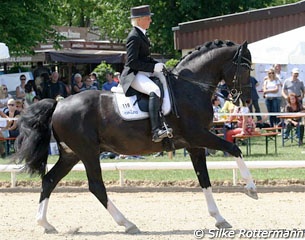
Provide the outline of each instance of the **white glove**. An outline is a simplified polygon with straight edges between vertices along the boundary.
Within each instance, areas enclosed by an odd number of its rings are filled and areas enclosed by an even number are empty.
[[[162,72],[163,70],[164,67],[165,69],[165,65],[162,63],[156,63],[154,67],[154,72]]]

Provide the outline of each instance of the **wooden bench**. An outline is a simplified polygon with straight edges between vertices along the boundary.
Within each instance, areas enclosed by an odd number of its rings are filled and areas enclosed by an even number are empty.
[[[272,132],[258,133],[251,135],[237,135],[231,136],[235,139],[247,140],[246,141],[246,150],[247,156],[250,155],[251,155],[251,138],[258,137],[265,137],[266,154],[268,154],[268,144],[270,140],[272,140],[274,141],[275,151],[276,156],[277,154],[277,138],[278,132],[276,131],[277,132]]]
[[[7,137],[9,138],[0,137],[0,143],[3,142],[4,142],[5,148],[5,154],[7,157],[10,153],[11,145],[12,142],[13,144],[16,139],[16,137]]]

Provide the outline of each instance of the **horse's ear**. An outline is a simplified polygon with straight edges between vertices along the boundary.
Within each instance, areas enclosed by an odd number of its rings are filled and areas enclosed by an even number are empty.
[[[242,44],[242,48],[245,49],[247,48],[248,42],[246,41],[245,40]]]

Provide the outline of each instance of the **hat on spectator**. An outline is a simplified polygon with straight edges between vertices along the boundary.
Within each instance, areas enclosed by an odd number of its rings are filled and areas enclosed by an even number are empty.
[[[141,5],[143,6],[139,6],[131,8],[131,14],[130,19],[142,17],[147,16],[151,16],[154,14],[150,12],[150,6],[148,5]]]
[[[297,68],[293,68],[292,71],[292,73],[299,73],[299,69]]]

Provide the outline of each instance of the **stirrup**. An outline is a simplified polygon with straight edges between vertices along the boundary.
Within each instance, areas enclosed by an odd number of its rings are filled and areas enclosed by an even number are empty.
[[[172,128],[168,128],[168,127],[165,129],[158,129],[154,131],[152,141],[158,143],[156,142],[161,142],[164,138],[169,137],[167,138],[171,138],[173,137],[173,133],[171,132],[173,132]]]

